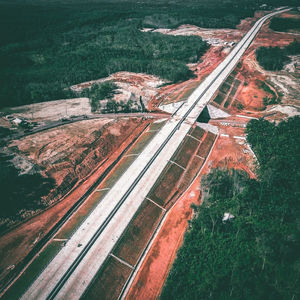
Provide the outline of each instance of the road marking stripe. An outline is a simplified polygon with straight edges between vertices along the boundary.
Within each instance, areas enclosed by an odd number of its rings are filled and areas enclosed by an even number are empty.
[[[192,135],[188,134],[186,135],[198,141],[199,142],[200,142],[202,141]]]
[[[134,269],[134,267],[125,261],[120,258],[116,256],[112,253],[110,253],[110,257],[111,256],[123,264],[127,266],[132,269]]]
[[[165,211],[167,210],[154,201],[147,197],[145,198],[148,200],[163,210]]]
[[[100,189],[96,189],[97,192],[101,191],[110,190],[110,188],[104,188]]]
[[[184,170],[186,170],[186,169],[177,163],[171,160],[168,161],[176,165]]]
[[[197,157],[204,160],[205,158],[202,157],[196,154],[195,157]]]

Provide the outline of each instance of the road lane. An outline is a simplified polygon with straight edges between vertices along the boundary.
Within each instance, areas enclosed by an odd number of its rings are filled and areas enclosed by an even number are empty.
[[[236,65],[241,56],[248,47],[266,19],[279,12],[275,12],[259,20],[237,45],[221,64],[210,74],[159,132],[146,148],[116,183],[106,196],[59,253],[24,295],[22,299],[46,299],[51,294],[50,299],[78,299],[84,291],[124,230],[141,203],[172,156],[196,119],[215,92]],[[63,284],[53,295],[51,293],[72,265],[82,252],[101,225],[105,223],[108,217],[124,196],[126,196],[125,200],[93,243]],[[150,167],[146,165],[152,160]]]

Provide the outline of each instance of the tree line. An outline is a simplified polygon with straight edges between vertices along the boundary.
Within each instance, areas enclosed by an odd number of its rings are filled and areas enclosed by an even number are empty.
[[[143,27],[176,27],[184,23],[193,24],[205,27],[235,27],[241,19],[253,15],[254,7],[248,4],[235,3],[231,0],[223,4],[208,1],[204,4],[193,1],[175,1],[171,4],[167,1],[158,1],[158,3],[129,1],[89,1],[88,3],[76,0],[65,2],[47,1],[47,3],[30,1],[8,3],[4,2],[0,4],[0,107],[21,105],[44,101],[76,97],[69,89],[70,85],[105,77],[115,72],[122,71],[143,72],[159,76],[172,82],[186,80],[194,76],[186,64],[198,61],[209,46],[199,37],[193,36],[168,36],[157,33],[140,32]],[[217,4],[219,9],[215,9]]]
[[[299,283],[300,273],[300,230],[299,226],[300,218],[299,190],[300,174],[300,117],[293,117],[276,125],[265,120],[251,120],[247,127],[247,138],[258,158],[257,173],[259,179],[250,179],[244,171],[214,169],[203,179],[201,184],[204,195],[203,205],[199,206],[194,206],[195,216],[189,224],[189,229],[185,235],[184,242],[178,253],[162,292],[161,299],[298,299],[300,295],[300,287]],[[224,213],[229,213],[230,218],[224,218]]]
[[[288,46],[282,48],[280,47],[259,47],[256,51],[256,58],[259,63],[264,69],[274,71],[282,70],[285,64],[289,63],[290,61],[289,55],[296,55],[300,54],[300,43],[295,40]]]

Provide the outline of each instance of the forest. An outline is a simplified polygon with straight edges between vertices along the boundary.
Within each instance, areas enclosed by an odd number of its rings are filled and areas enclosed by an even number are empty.
[[[272,30],[277,31],[287,31],[292,29],[293,30],[300,30],[300,19],[296,19],[288,18],[290,19],[284,18],[273,18],[271,21],[269,26]]]
[[[194,1],[160,1],[156,2],[148,1],[82,1],[78,0],[64,1],[0,1],[0,107],[21,105],[51,100],[68,98],[77,96],[68,89],[71,85],[108,76],[112,73],[119,71],[143,72],[159,76],[172,82],[190,79],[193,75],[186,65],[199,60],[208,47],[199,36],[168,36],[157,33],[148,33],[139,31],[145,27],[174,27],[188,23],[206,27],[235,27],[242,18],[253,16],[255,6],[249,0],[242,3],[232,0],[223,3],[217,0],[200,2]]]
[[[299,155],[300,151],[300,117],[293,117],[276,125],[263,119],[250,121],[247,127],[248,140],[258,159],[257,168],[257,179],[250,179],[245,172],[237,170],[227,170],[215,169],[203,178],[201,184],[204,198],[202,206],[193,206],[195,214],[189,225],[189,229],[185,235],[183,244],[178,253],[162,292],[161,299],[294,299],[298,299],[300,295],[300,287],[299,283],[300,273],[300,205],[299,201],[300,163]],[[229,213],[231,217],[223,220],[224,213]]]
[[[0,201],[0,233],[1,233],[8,228],[9,224],[8,220],[15,222],[24,219],[23,213],[34,212],[38,209],[44,209],[47,207],[43,202],[41,198],[49,193],[51,189],[55,187],[55,183],[54,179],[48,177],[44,177],[40,174],[38,169],[34,170],[30,173],[26,174],[20,174],[19,170],[12,163],[12,157],[4,154],[0,154],[0,183],[1,197],[2,201]]]
[[[256,50],[256,58],[260,65],[266,70],[275,71],[282,70],[285,64],[289,63],[290,61],[289,55],[296,55],[300,54],[300,43],[295,40],[288,46],[282,48],[280,47],[261,47]]]

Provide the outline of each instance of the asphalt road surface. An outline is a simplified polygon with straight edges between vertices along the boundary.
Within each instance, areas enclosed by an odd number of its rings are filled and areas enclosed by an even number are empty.
[[[23,296],[22,299],[79,299],[86,289],[121,235],[166,165],[203,109],[220,86],[234,68],[258,32],[265,20],[276,14],[283,12],[283,10],[274,12],[258,20],[252,28],[242,39],[225,59],[199,86],[187,100],[168,121],[106,195],[94,210],[87,218],[62,249],[41,274],[36,279]]]

